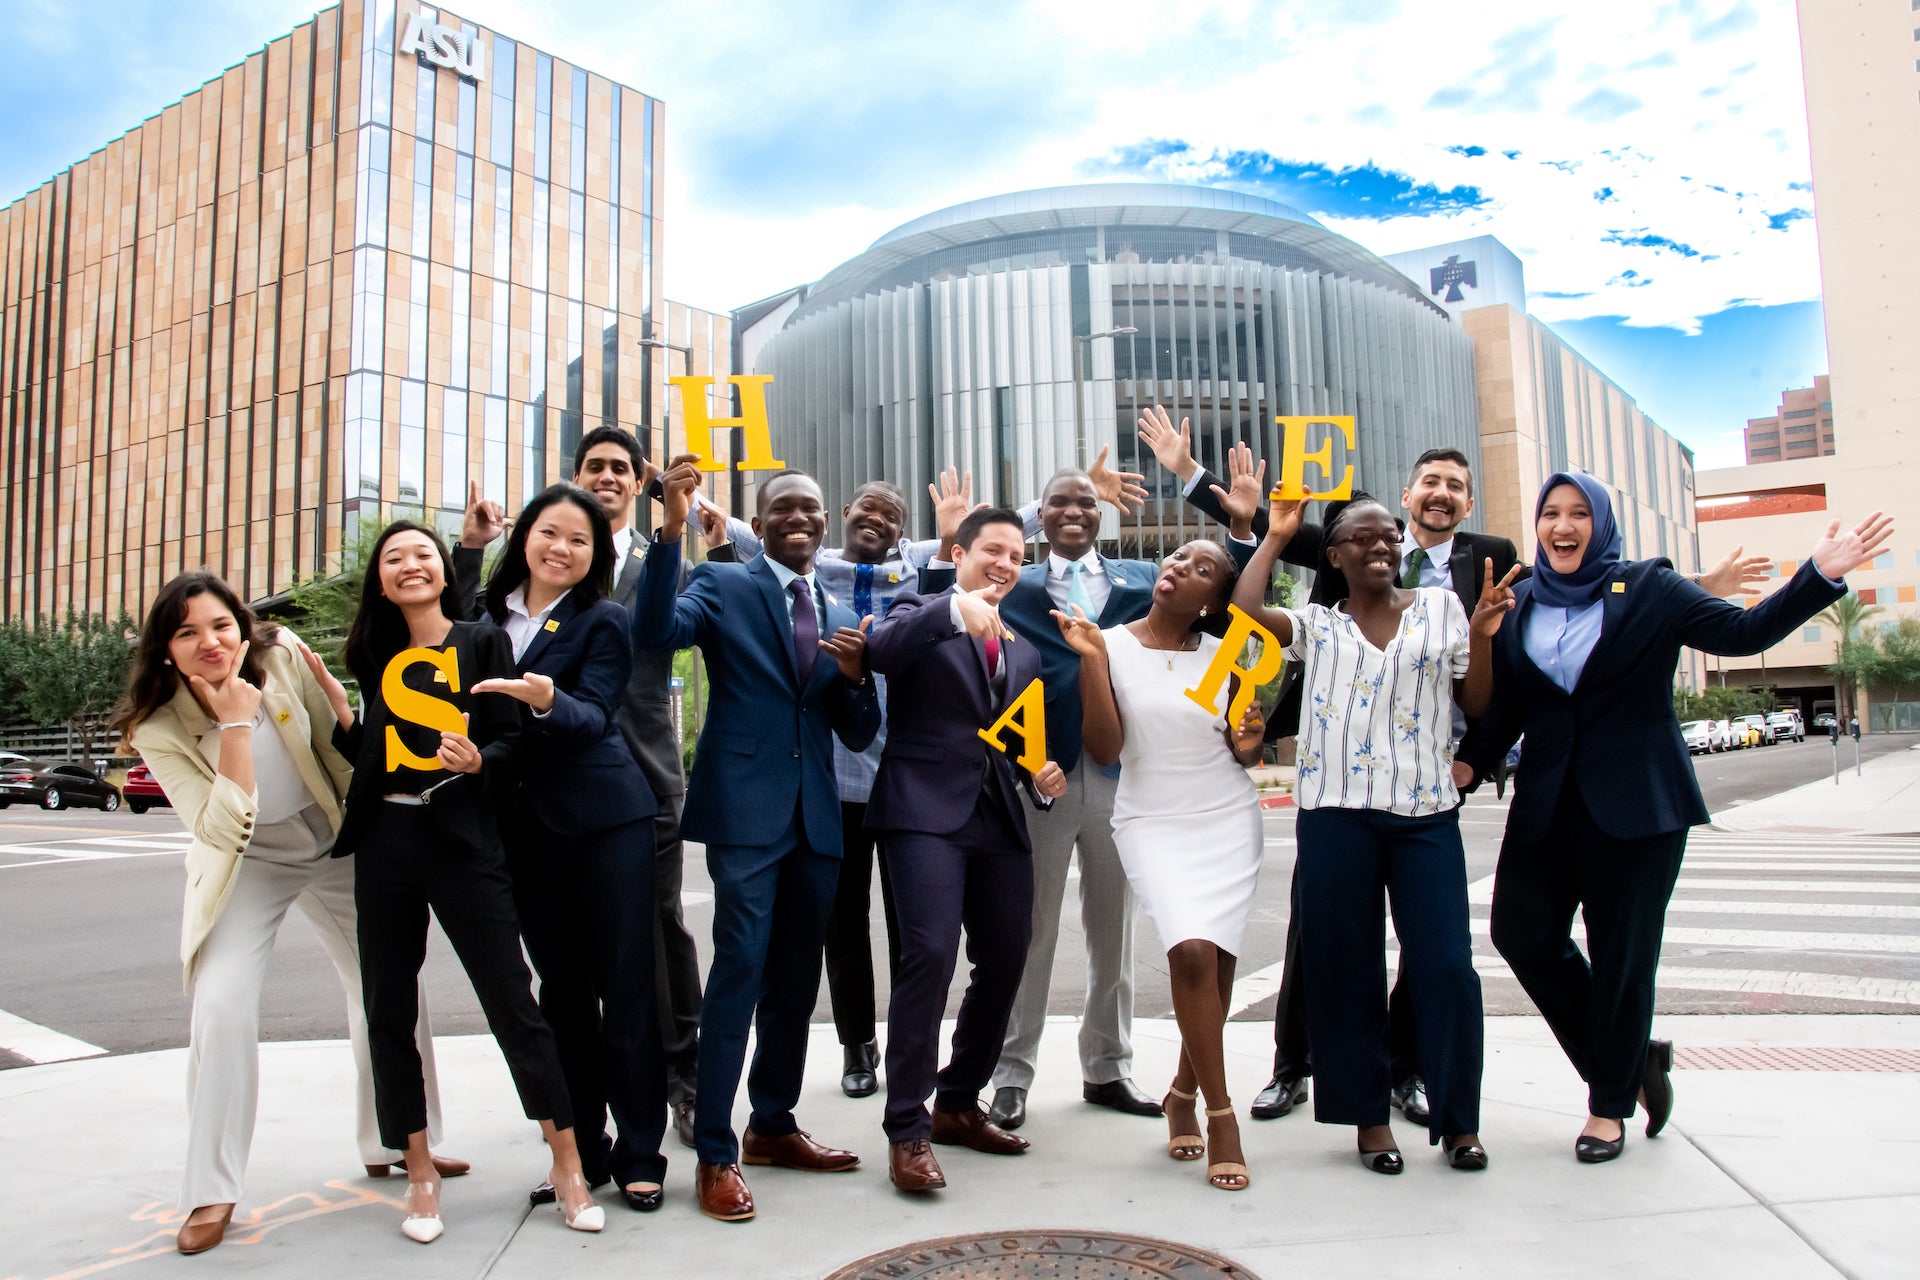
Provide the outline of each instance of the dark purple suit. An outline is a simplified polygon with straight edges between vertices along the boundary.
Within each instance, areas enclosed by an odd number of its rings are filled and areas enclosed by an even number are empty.
[[[895,893],[901,960],[889,1000],[885,1130],[895,1143],[929,1136],[928,1095],[943,1112],[971,1111],[991,1077],[1023,971],[1030,934],[1033,890],[1031,848],[1019,795],[1022,785],[1044,807],[1023,770],[977,736],[1041,671],[1040,653],[1025,642],[1001,642],[999,672],[990,680],[984,643],[959,631],[951,619],[951,589],[930,596],[902,593],[867,639],[867,664],[888,680],[887,740],[867,811],[867,827],[877,833]],[[937,1072],[939,1032],[963,927],[972,974],[957,1017],[949,1066]]]

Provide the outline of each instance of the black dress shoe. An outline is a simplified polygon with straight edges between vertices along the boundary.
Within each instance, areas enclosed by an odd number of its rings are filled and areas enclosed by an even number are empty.
[[[1622,1154],[1626,1139],[1624,1123],[1622,1123],[1621,1136],[1614,1141],[1583,1134],[1576,1140],[1576,1158],[1580,1163],[1596,1164],[1612,1161]]]
[[[1402,1111],[1409,1121],[1424,1125],[1430,1121],[1430,1113],[1424,1083],[1420,1076],[1414,1074],[1391,1088],[1390,1097],[1392,1106]]]
[[[1672,1110],[1674,1097],[1670,1074],[1673,1067],[1674,1049],[1671,1041],[1650,1039],[1645,1070],[1643,1076],[1643,1100],[1647,1113],[1646,1136],[1650,1138],[1658,1135],[1668,1122]]]
[[[878,1065],[877,1043],[870,1039],[860,1045],[843,1046],[843,1075],[841,1086],[846,1095],[853,1098],[861,1098],[873,1095],[878,1089],[877,1069]]]
[[[690,1149],[695,1148],[694,1119],[695,1104],[692,1098],[672,1103],[670,1108],[673,1122],[673,1126],[682,1145]]]
[[[1487,1153],[1483,1146],[1476,1143],[1455,1143],[1451,1138],[1443,1137],[1441,1144],[1449,1165],[1455,1170],[1466,1171],[1479,1171],[1487,1168],[1489,1161]]]
[[[1358,1150],[1358,1157],[1362,1165],[1373,1172],[1388,1175],[1397,1175],[1403,1171],[1404,1162],[1400,1152],[1395,1147],[1379,1151]]]
[[[1285,1116],[1308,1099],[1308,1087],[1305,1078],[1287,1075],[1276,1075],[1255,1098],[1250,1108],[1250,1114],[1254,1119],[1267,1120]]]
[[[1101,1084],[1083,1083],[1083,1099],[1087,1102],[1136,1116],[1159,1117],[1164,1114],[1161,1103],[1144,1093],[1128,1077]]]
[[[1001,1129],[1011,1131],[1019,1128],[1025,1122],[1027,1090],[1010,1086],[997,1089],[989,1115],[990,1121]]]
[[[528,1193],[529,1205],[537,1206],[555,1203],[557,1198],[555,1189],[550,1182],[544,1181]],[[589,1190],[596,1190],[606,1185],[611,1179],[611,1175],[601,1175],[596,1179],[588,1179]]]
[[[664,1196],[663,1188],[657,1187],[649,1191],[635,1191],[623,1186],[621,1190],[622,1197],[630,1208],[640,1212],[654,1212],[662,1207]]]

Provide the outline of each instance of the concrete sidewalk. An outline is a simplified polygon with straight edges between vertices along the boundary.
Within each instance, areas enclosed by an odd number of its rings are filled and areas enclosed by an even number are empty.
[[[1751,833],[1851,836],[1920,834],[1920,746],[1867,760],[1855,774],[1852,743],[1843,740],[1838,750],[1841,767],[1837,782],[1830,777],[1716,813],[1712,825],[1726,830]]]
[[[1626,1155],[1611,1166],[1578,1166],[1570,1149],[1584,1113],[1584,1090],[1537,1018],[1489,1018],[1483,1131],[1493,1162],[1485,1174],[1456,1174],[1405,1122],[1396,1122],[1410,1167],[1396,1179],[1370,1174],[1354,1159],[1352,1130],[1314,1124],[1308,1114],[1242,1126],[1254,1186],[1235,1195],[1208,1188],[1201,1164],[1177,1164],[1164,1155],[1165,1124],[1093,1109],[1079,1101],[1072,1021],[1050,1024],[1027,1128],[1035,1149],[1016,1160],[938,1148],[952,1186],[933,1198],[907,1199],[887,1183],[880,1098],[851,1101],[838,1092],[838,1055],[830,1027],[816,1027],[801,1121],[824,1140],[860,1150],[866,1164],[848,1176],[748,1170],[761,1218],[738,1226],[706,1221],[693,1206],[691,1153],[672,1143],[666,1208],[635,1215],[604,1194],[610,1226],[598,1237],[566,1232],[553,1209],[529,1210],[524,1195],[547,1169],[535,1126],[519,1117],[504,1065],[489,1039],[448,1037],[439,1046],[450,1153],[474,1161],[475,1173],[445,1186],[446,1236],[424,1249],[399,1235],[403,1182],[363,1178],[350,1141],[350,1057],[340,1042],[267,1045],[248,1196],[222,1248],[192,1261],[172,1252],[183,1131],[183,1050],[0,1071],[0,1194],[10,1224],[0,1235],[0,1280],[266,1273],[292,1280],[376,1277],[819,1277],[869,1254],[963,1231],[1106,1230],[1167,1238],[1222,1253],[1260,1277],[1465,1274],[1484,1277],[1909,1278],[1918,1269],[1908,1213],[1920,1213],[1920,1016],[1662,1017],[1657,1029],[1680,1045],[1675,1121],[1658,1141],[1631,1127]],[[1265,1079],[1273,1044],[1268,1024],[1229,1026],[1229,1072],[1241,1111]],[[1156,1091],[1169,1076],[1178,1040],[1172,1022],[1136,1022],[1138,1081]]]

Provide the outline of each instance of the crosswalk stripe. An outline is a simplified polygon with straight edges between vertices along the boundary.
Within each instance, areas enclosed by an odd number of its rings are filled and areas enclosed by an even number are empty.
[[[1770,950],[1872,952],[1902,954],[1920,954],[1920,936],[1862,933],[1829,933],[1758,929],[1748,930],[1669,926],[1663,931],[1666,945],[1714,946],[1743,949]],[[1490,934],[1490,920],[1476,917],[1469,922],[1473,933],[1484,936]]]
[[[33,1063],[47,1063],[101,1055],[107,1050],[0,1010],[0,1048]]]
[[[1795,902],[1789,901],[1733,901],[1690,898],[1676,898],[1669,904],[1669,914],[1700,913],[1765,916],[1913,920],[1920,919],[1920,906],[1867,903]]]
[[[1807,870],[1829,872],[1908,872],[1920,876],[1920,862],[1815,861],[1804,859],[1780,860],[1757,860],[1750,858],[1728,859],[1697,859],[1689,855],[1682,864],[1697,870],[1768,871],[1789,870]]]
[[[1843,1001],[1920,1005],[1920,981],[1872,978],[1814,972],[1711,968],[1662,964],[1656,975],[1659,991],[1715,991],[1797,996]],[[1514,980],[1511,970],[1498,956],[1474,955],[1474,970],[1486,977]],[[1387,951],[1386,964],[1390,971],[1398,964],[1398,951]]]
[[[1737,878],[1718,879],[1690,875],[1676,882],[1676,891],[1776,891],[1806,893],[1920,894],[1920,879],[1908,881],[1858,880],[1794,880]],[[1482,881],[1469,888],[1469,904],[1486,905],[1492,901],[1493,887],[1491,881]]]

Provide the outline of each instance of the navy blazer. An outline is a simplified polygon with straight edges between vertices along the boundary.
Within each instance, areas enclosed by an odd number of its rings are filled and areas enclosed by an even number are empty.
[[[1000,656],[1006,679],[1001,697],[991,694],[984,642],[957,629],[951,619],[952,588],[928,597],[905,591],[895,598],[885,619],[872,627],[866,651],[869,668],[888,678],[887,738],[866,813],[867,828],[944,835],[958,830],[972,816],[984,788],[999,799],[1027,848],[1027,828],[1013,779],[1020,775],[1039,808],[1051,806],[1031,791],[1031,779],[1006,753],[996,750],[978,736],[1041,672],[1041,656],[1026,642],[1002,643]],[[1020,742],[1010,733],[1002,739],[1017,752]]]
[[[544,830],[555,835],[575,835],[604,830],[653,816],[659,809],[653,792],[628,748],[619,723],[619,710],[634,662],[626,610],[605,597],[581,610],[572,590],[559,603],[516,662],[520,674],[537,673],[554,679],[554,702],[547,715],[530,714],[515,784],[516,803]]]
[[[867,747],[880,726],[880,711],[873,680],[850,684],[829,652],[819,650],[804,690],[798,687],[792,660],[792,629],[783,592],[764,554],[744,565],[706,562],[697,567],[677,597],[682,555],[679,543],[656,542],[643,561],[632,620],[632,643],[639,648],[670,649],[700,646],[710,682],[707,714],[688,788],[682,826],[684,838],[709,844],[762,847],[777,841],[798,813],[809,846],[817,853],[838,858],[843,850],[840,805],[833,767],[832,734],[855,752]],[[827,603],[820,630],[823,640],[841,627],[859,626],[851,611],[817,592]]]
[[[1563,787],[1576,785],[1597,828],[1615,839],[1639,839],[1710,821],[1672,704],[1673,678],[1682,646],[1727,656],[1751,655],[1770,647],[1843,594],[1807,560],[1789,583],[1749,610],[1712,596],[1660,559],[1620,563],[1602,587],[1603,630],[1571,693],[1561,690],[1527,655],[1523,641],[1525,619],[1532,601],[1532,581],[1516,583],[1516,604],[1495,638],[1493,704],[1465,738],[1457,755],[1485,779],[1523,731],[1526,739],[1506,828],[1510,835],[1529,840],[1544,839]]]

